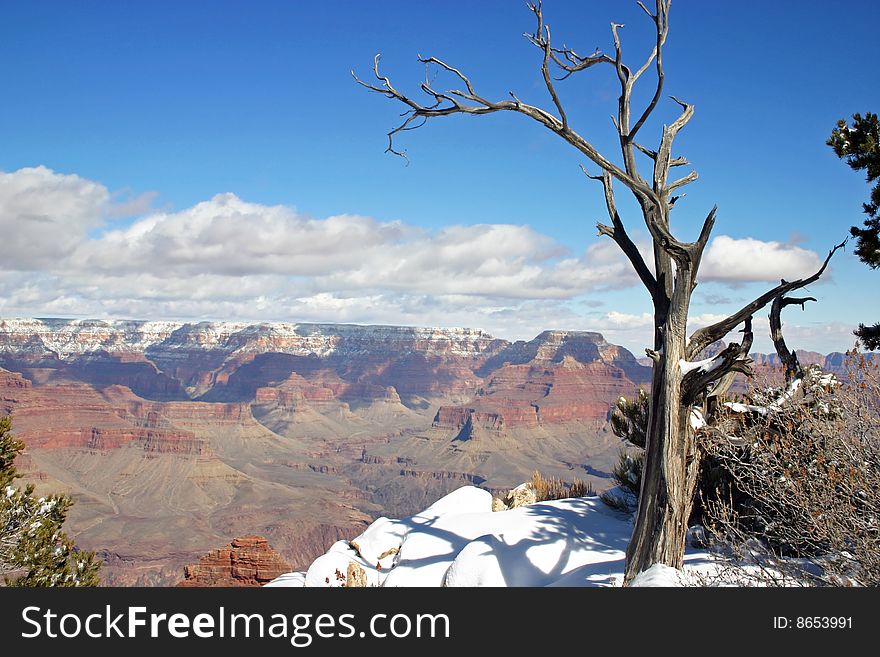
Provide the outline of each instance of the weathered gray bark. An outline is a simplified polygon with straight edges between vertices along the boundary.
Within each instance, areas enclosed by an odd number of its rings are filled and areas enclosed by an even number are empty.
[[[599,234],[612,238],[626,255],[651,297],[654,310],[654,347],[646,350],[654,364],[642,488],[634,532],[627,553],[626,582],[653,563],[682,566],[687,525],[701,461],[691,420],[694,409],[705,409],[706,398],[715,386],[719,395],[736,372],[750,372],[747,349],[751,342],[751,316],[777,297],[818,279],[829,260],[811,277],[778,286],[724,320],[686,337],[687,317],[701,259],[715,221],[715,209],[710,212],[695,243],[680,242],[670,232],[669,214],[682,195],[674,195],[680,188],[698,179],[695,171],[670,181],[672,168],[689,164],[685,158],[671,155],[674,138],[693,116],[694,106],[673,97],[682,110],[674,123],[663,127],[658,150],[652,150],[635,141],[636,135],[653,113],[664,88],[663,49],[668,33],[670,0],[656,0],[654,13],[638,2],[655,26],[656,42],[646,61],[636,71],[624,64],[619,30],[624,26],[612,23],[614,57],[598,51],[583,57],[570,48],[552,46],[550,28],[544,22],[541,4],[529,5],[537,21],[535,32],[526,36],[542,53],[541,74],[556,113],[523,102],[511,91],[509,99],[494,101],[479,94],[471,80],[460,70],[434,57],[419,58],[426,67],[426,77],[419,87],[428,100],[422,103],[399,91],[379,69],[379,55],[373,61],[374,84],[363,81],[351,72],[358,84],[407,106],[402,123],[388,133],[388,152],[404,156],[394,145],[394,137],[423,125],[430,119],[453,115],[483,115],[507,110],[534,120],[564,140],[599,168],[601,175],[586,175],[602,183],[611,225],[597,224]],[[617,116],[612,119],[619,139],[622,165],[615,164],[572,127],[554,83],[598,65],[612,66],[620,85]],[[649,267],[627,233],[615,206],[614,181],[623,184],[634,196],[652,240],[653,267]],[[733,345],[705,367],[691,367],[690,362],[708,345],[724,336],[741,324],[745,326],[742,345]],[[637,80],[653,66],[657,81],[651,100],[632,124],[632,91]],[[438,91],[427,71],[432,66],[461,83],[464,87]],[[641,177],[638,156],[645,156],[653,169],[650,181]],[[551,66],[563,74],[554,81]]]
[[[782,332],[781,312],[783,308],[789,305],[801,305],[802,310],[807,301],[816,301],[814,297],[790,298],[780,295],[771,303],[770,320],[770,330],[775,349],[783,364],[786,385],[790,384],[792,380],[803,377],[803,370],[796,353],[789,350],[785,342]]]
[[[688,520],[699,470],[699,457],[693,432],[689,426],[689,410],[683,406],[681,398],[681,371],[677,363],[685,354],[685,330],[668,330],[661,346],[667,356],[654,365],[645,457],[640,498],[634,531],[627,550],[627,580],[657,562],[681,568]]]

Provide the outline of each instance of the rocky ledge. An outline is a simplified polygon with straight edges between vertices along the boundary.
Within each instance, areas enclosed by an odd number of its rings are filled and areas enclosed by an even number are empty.
[[[269,546],[267,539],[257,536],[246,536],[233,539],[229,546],[215,550],[200,558],[199,563],[185,567],[184,580],[178,583],[177,587],[254,587],[261,586],[291,569],[290,565],[274,550]]]

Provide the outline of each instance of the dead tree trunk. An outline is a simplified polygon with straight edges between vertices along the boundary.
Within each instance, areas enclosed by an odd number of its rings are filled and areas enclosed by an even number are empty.
[[[681,393],[682,374],[677,362],[685,356],[685,331],[667,331],[662,347],[664,353],[670,357],[658,360],[654,367],[642,484],[635,529],[627,550],[627,572],[635,575],[655,563],[661,563],[680,568],[684,552],[687,523],[690,515],[700,461],[693,430],[689,427],[690,411],[682,404]]]
[[[656,107],[664,88],[663,49],[668,33],[670,0],[656,0],[653,14],[642,2],[638,3],[655,26],[655,47],[638,70],[624,64],[619,31],[623,26],[612,22],[613,57],[598,50],[584,57],[570,48],[554,46],[540,4],[529,6],[536,19],[536,31],[525,36],[542,54],[541,72],[554,109],[548,110],[523,102],[511,91],[509,99],[491,100],[480,94],[464,72],[434,57],[418,58],[426,66],[426,76],[419,88],[426,98],[420,101],[399,91],[379,69],[379,54],[373,62],[374,83],[367,83],[352,73],[359,85],[406,105],[403,122],[388,133],[387,152],[406,157],[394,145],[397,134],[419,128],[430,119],[454,115],[485,115],[507,110],[534,120],[564,140],[601,171],[588,177],[602,182],[610,225],[597,224],[599,234],[612,238],[627,257],[653,301],[655,327],[653,348],[646,349],[654,364],[642,488],[634,532],[627,554],[626,581],[656,562],[681,567],[687,526],[700,464],[694,429],[704,421],[705,399],[714,386],[726,387],[735,372],[750,372],[747,344],[751,344],[751,316],[775,298],[818,279],[828,263],[809,278],[779,285],[724,320],[686,337],[689,306],[701,259],[715,221],[715,208],[709,213],[696,242],[681,242],[670,233],[669,215],[682,194],[677,190],[697,179],[696,171],[670,181],[671,169],[688,164],[687,159],[671,155],[674,138],[693,116],[695,107],[672,96],[682,111],[671,125],[663,126],[659,147],[653,151],[635,140]],[[614,122],[620,146],[620,165],[603,155],[571,125],[554,83],[598,65],[612,68],[621,88]],[[653,267],[649,267],[626,231],[616,209],[613,185],[616,181],[634,195],[653,243]],[[714,359],[692,362],[707,345],[724,337],[741,323],[745,326],[743,343],[732,345]],[[653,95],[640,113],[632,114],[632,93],[635,83],[652,68],[656,77]],[[431,72],[432,67],[456,82],[457,88],[437,90]],[[647,181],[639,171],[639,157],[653,172]],[[554,81],[550,68],[562,75]]]

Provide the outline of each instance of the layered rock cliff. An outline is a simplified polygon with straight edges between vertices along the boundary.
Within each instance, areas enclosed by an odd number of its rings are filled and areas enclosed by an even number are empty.
[[[184,580],[178,583],[177,587],[253,587],[260,586],[280,575],[291,570],[290,565],[275,551],[269,545],[267,539],[257,536],[246,536],[233,539],[228,547],[217,549],[200,558],[198,564],[187,566],[184,571]]]
[[[608,344],[599,333],[546,331],[529,342],[517,342],[488,359],[477,371],[484,376],[484,384],[465,405],[441,406],[433,420],[433,426],[460,430],[457,440],[471,439],[475,427],[496,431],[516,427],[530,427],[607,419],[610,409],[618,397],[636,395],[638,386],[650,382],[650,369],[639,364],[630,352],[620,347]]]

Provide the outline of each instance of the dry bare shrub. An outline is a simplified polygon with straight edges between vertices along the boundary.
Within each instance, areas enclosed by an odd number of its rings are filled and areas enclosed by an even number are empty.
[[[567,497],[574,498],[591,496],[595,495],[595,491],[593,490],[592,485],[576,478],[568,487],[568,493]]]
[[[753,393],[754,406],[734,441],[711,439],[702,444],[709,458],[728,475],[711,496],[704,496],[705,522],[719,545],[725,545],[732,560],[750,565],[766,584],[790,584],[794,581],[836,585],[855,584],[873,586],[880,584],[880,375],[877,362],[851,351],[847,375],[842,382],[816,368],[807,368],[800,384],[802,388],[796,402],[779,404],[781,390],[762,389]]]
[[[530,483],[535,493],[538,502],[561,499],[591,496],[595,494],[591,485],[575,478],[572,483],[568,484],[556,477],[545,478],[537,469],[533,474]]]

